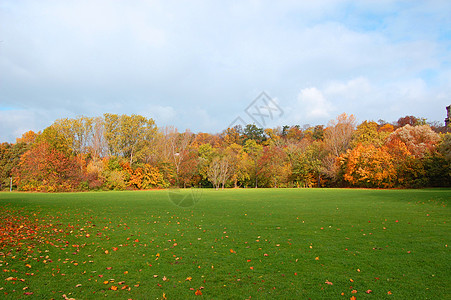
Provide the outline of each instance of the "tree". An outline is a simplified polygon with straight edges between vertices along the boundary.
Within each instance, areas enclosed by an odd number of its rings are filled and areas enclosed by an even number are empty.
[[[415,126],[417,122],[417,118],[413,116],[407,116],[399,118],[397,122],[396,123],[397,127],[404,127],[406,125]]]
[[[90,143],[91,147],[90,151],[93,158],[100,158],[106,156],[108,152],[108,146],[105,137],[105,123],[103,118],[101,117],[97,117],[93,119],[92,132],[92,139]]]
[[[336,118],[336,120],[331,120],[325,130],[324,137],[324,144],[329,154],[323,158],[323,171],[326,176],[336,181],[338,180],[338,176],[339,166],[336,159],[347,150],[350,148],[356,121],[353,115],[348,116],[347,114],[343,113]]]
[[[178,133],[177,129],[173,128],[170,128],[167,133],[166,138],[167,139],[171,157],[173,165],[175,166],[175,170],[176,180],[177,186],[180,186],[180,171],[181,165],[183,161],[188,153],[189,147],[193,139],[193,135],[188,129],[183,133]]]
[[[353,148],[360,144],[365,145],[373,144],[377,147],[381,146],[390,133],[392,131],[388,131],[390,125],[392,128],[392,125],[386,124],[384,129],[380,130],[379,126],[376,122],[372,121],[365,121],[358,125],[356,129],[353,134],[353,138],[351,144]]]
[[[395,186],[396,180],[396,169],[392,158],[385,147],[377,147],[373,144],[359,144],[356,148],[350,149],[344,154],[341,155],[339,159],[344,175],[344,179],[353,186],[362,187],[381,187],[386,188]]]
[[[19,189],[27,191],[44,191],[48,192],[67,191],[73,191],[78,189],[82,179],[82,175],[75,159],[67,156],[63,153],[54,148],[48,143],[44,141],[36,144],[29,150],[23,154],[20,160],[19,166],[13,171],[16,178],[15,180]]]
[[[128,158],[131,166],[138,159],[143,158],[143,150],[152,142],[156,135],[157,129],[153,120],[154,119],[148,119],[142,116],[134,114],[130,116],[124,115],[108,114],[104,114],[105,130],[104,135],[111,155]]]
[[[258,162],[258,177],[260,177],[260,185],[266,184],[271,187],[279,187],[282,185],[286,185],[289,177],[290,167],[287,161],[287,157],[285,152],[279,147],[275,145],[271,145],[263,148],[262,154]]]
[[[405,127],[399,128],[388,137],[387,140],[389,143],[396,139],[404,143],[407,147],[410,153],[414,155],[418,158],[421,158],[428,154],[432,153],[440,141],[440,136],[436,133],[427,125],[414,126],[408,125],[403,126]]]
[[[324,141],[328,149],[333,156],[338,157],[348,149],[350,148],[351,144],[352,137],[356,126],[356,120],[354,116],[343,113],[336,118],[336,120],[331,120],[328,125],[325,131],[324,137]]]
[[[34,131],[30,130],[22,134],[21,138],[17,138],[16,140],[16,144],[23,143],[30,145],[34,143],[36,139],[37,135]]]
[[[391,155],[393,163],[396,169],[396,185],[404,187],[419,187],[424,186],[427,182],[424,169],[423,162],[417,157],[411,153],[408,147],[404,142],[397,138],[387,139],[385,145],[384,145],[387,152]]]
[[[198,157],[196,149],[191,148],[184,157],[181,162],[179,171],[181,171],[179,175],[181,183],[183,183],[183,187],[190,186],[197,186],[200,180],[200,175],[198,171]]]
[[[72,142],[67,136],[67,135],[59,130],[58,125],[51,125],[43,130],[43,132],[37,136],[35,142],[36,144],[43,143],[48,143],[49,147],[57,151],[62,153],[63,155],[68,156],[72,154],[71,144]]]
[[[226,155],[228,159],[230,166],[230,178],[232,181],[235,188],[239,186],[244,182],[249,181],[249,176],[246,167],[246,163],[248,155],[243,150],[243,146],[236,144],[230,144],[224,151],[224,155]]]
[[[245,136],[245,141],[249,140],[253,140],[257,142],[257,143],[261,143],[266,140],[266,137],[264,133],[264,129],[262,128],[257,127],[255,124],[247,124],[244,129],[243,135]]]
[[[208,178],[213,185],[216,189],[219,189],[221,181],[221,174],[220,157],[216,156],[217,157],[214,157],[210,164],[208,168],[207,174]]]
[[[255,184],[255,188],[259,187],[258,186],[258,182],[259,168],[258,161],[262,155],[263,147],[256,142],[255,140],[251,139],[250,139],[245,142],[244,148],[243,146],[243,151],[247,153],[247,157],[249,158],[247,167],[250,178]]]
[[[300,185],[304,187],[312,187],[316,184],[319,188],[321,184],[321,180],[322,160],[321,162],[322,155],[321,150],[322,152],[321,142],[317,141],[309,144],[302,149],[302,151],[299,151],[297,158],[293,161],[292,166],[292,179],[298,187]]]
[[[241,127],[234,126],[236,127],[228,128],[221,133],[221,137],[225,145],[228,146],[232,144],[242,144]]]

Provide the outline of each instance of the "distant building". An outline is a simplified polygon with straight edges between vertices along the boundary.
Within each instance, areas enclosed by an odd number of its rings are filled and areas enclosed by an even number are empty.
[[[451,126],[451,105],[450,105],[446,107],[447,113],[447,118],[445,120],[445,126],[447,127]]]

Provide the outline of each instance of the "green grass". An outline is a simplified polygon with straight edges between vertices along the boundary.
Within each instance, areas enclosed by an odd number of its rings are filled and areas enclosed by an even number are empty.
[[[171,195],[173,201],[169,200],[167,191],[74,193],[62,194],[0,193],[0,232],[2,239],[0,258],[0,295],[12,298],[62,299],[63,293],[69,298],[163,299],[163,294],[169,299],[203,298],[212,299],[270,299],[349,299],[352,295],[359,299],[451,299],[451,261],[450,252],[451,228],[450,189],[413,190],[287,189],[242,189],[220,191],[206,190],[193,200],[200,199],[194,206]],[[7,243],[11,228],[16,234],[14,240]],[[191,190],[179,193],[191,201]],[[198,288],[203,296],[194,295]],[[110,290],[115,285],[119,290]]]

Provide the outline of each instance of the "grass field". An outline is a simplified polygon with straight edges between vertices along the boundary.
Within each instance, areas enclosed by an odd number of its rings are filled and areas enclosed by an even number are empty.
[[[107,192],[57,194],[0,193],[0,233],[1,237],[0,262],[0,295],[12,298],[75,299],[103,298],[134,299],[249,299],[349,299],[354,296],[359,299],[450,299],[451,291],[451,226],[450,189],[417,190],[283,189],[242,189],[221,191],[207,190],[202,192],[189,190],[173,192],[163,191]]]

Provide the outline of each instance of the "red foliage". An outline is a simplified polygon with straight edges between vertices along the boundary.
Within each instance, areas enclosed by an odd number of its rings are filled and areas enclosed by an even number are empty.
[[[72,191],[77,189],[81,182],[82,176],[82,171],[80,166],[74,157],[67,157],[62,153],[54,149],[46,142],[41,142],[36,144],[29,150],[22,155],[19,165],[14,171],[16,183],[20,190],[53,192],[64,191]]]

